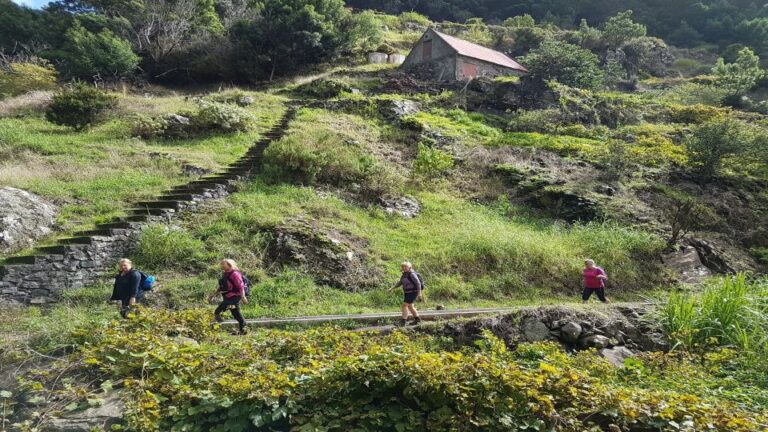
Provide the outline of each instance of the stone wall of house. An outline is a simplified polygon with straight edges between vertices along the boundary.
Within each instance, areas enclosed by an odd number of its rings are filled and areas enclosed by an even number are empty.
[[[469,78],[477,78],[481,77],[488,78],[493,78],[501,76],[522,76],[520,72],[494,64],[472,58],[459,55],[457,59],[456,72],[456,76],[457,80],[463,81]],[[476,70],[476,75],[469,74],[468,72],[472,69]]]

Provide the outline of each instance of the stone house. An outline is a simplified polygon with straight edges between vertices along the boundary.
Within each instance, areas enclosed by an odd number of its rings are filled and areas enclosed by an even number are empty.
[[[433,29],[428,29],[416,43],[404,62],[403,67],[420,73],[438,81],[462,81],[479,77],[520,76],[528,73],[527,69],[512,58],[501,52],[448,35],[439,32]]]

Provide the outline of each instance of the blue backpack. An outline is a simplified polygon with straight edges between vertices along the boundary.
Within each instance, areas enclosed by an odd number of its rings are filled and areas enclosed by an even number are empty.
[[[156,279],[154,276],[145,274],[144,272],[139,271],[141,278],[139,287],[141,291],[152,291],[153,288],[156,281]]]

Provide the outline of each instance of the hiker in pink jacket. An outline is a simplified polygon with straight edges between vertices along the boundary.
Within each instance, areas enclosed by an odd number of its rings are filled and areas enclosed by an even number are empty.
[[[608,278],[606,272],[601,268],[595,265],[594,261],[588,258],[585,262],[585,267],[582,274],[584,290],[582,296],[583,302],[586,303],[590,298],[593,293],[595,293],[600,301],[607,304],[609,301],[605,295],[605,282]]]

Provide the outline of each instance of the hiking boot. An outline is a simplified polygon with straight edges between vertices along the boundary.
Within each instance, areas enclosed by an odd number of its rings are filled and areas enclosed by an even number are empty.
[[[420,324],[421,322],[421,318],[419,317],[415,317],[413,322],[409,324],[412,326],[415,326]]]
[[[405,327],[407,324],[407,319],[401,319],[398,326],[403,327]]]
[[[246,335],[248,334],[248,330],[247,327],[243,327],[239,329],[239,335]]]

